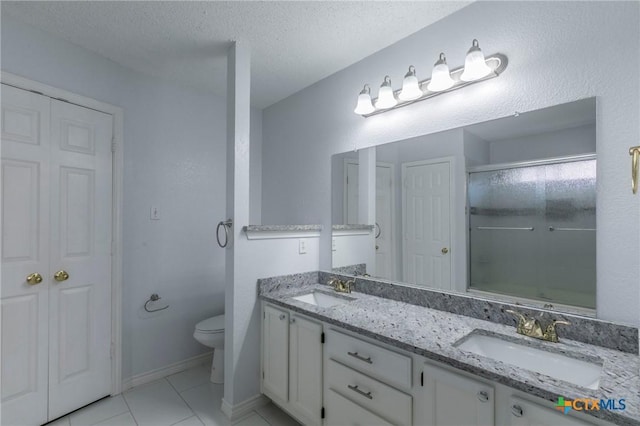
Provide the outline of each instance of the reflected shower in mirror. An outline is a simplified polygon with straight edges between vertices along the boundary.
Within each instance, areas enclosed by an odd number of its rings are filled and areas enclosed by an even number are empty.
[[[359,266],[373,276],[414,285],[459,292],[477,292],[504,300],[543,305],[551,303],[558,308],[577,309],[589,314],[595,307],[596,277],[595,267],[596,245],[596,134],[595,97],[452,130],[336,155],[332,159],[332,218],[333,222],[332,257],[334,269]]]

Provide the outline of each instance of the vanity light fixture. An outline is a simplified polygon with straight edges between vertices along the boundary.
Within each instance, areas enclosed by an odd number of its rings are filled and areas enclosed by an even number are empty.
[[[471,48],[468,51],[466,56],[464,70],[460,76],[460,80],[467,82],[478,80],[485,77],[490,74],[492,70],[486,64],[484,55],[481,50],[477,39],[473,39]]]
[[[446,57],[444,53],[440,53],[438,61],[434,65],[432,73],[432,77],[427,87],[428,90],[434,92],[438,92],[446,90],[452,87],[455,83],[451,77],[449,68],[446,61]]]
[[[354,113],[367,117],[405,106],[487,80],[497,77],[507,68],[508,60],[505,55],[498,53],[485,57],[479,46],[478,40],[474,39],[465,59],[465,66],[450,71],[444,53],[440,53],[438,61],[434,65],[431,78],[419,81],[416,75],[415,67],[411,65],[404,78],[402,89],[394,91],[391,85],[391,78],[386,75],[376,99],[371,100],[369,85],[365,84],[364,89],[360,92]]]
[[[387,75],[384,79],[382,84],[379,90],[378,97],[375,103],[375,107],[379,109],[387,109],[396,106],[398,102],[396,98],[393,90],[391,86],[391,78]]]
[[[412,64],[409,69],[404,78],[403,83],[402,89],[398,96],[399,99],[405,101],[414,100],[419,98],[423,95],[423,91],[421,90],[419,82],[416,75],[415,68]]]
[[[365,84],[362,91],[359,93],[357,104],[354,110],[355,114],[364,115],[369,114],[375,111],[370,94],[370,88],[368,84]]]

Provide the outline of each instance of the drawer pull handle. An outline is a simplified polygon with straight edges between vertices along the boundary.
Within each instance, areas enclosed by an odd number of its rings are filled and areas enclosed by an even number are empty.
[[[485,391],[481,391],[477,393],[477,395],[478,399],[482,402],[486,402],[489,400],[489,396],[487,392]]]
[[[373,399],[371,392],[365,392],[359,389],[358,386],[348,385],[348,388],[357,393],[371,400]]]
[[[365,358],[359,355],[358,352],[347,352],[348,355],[353,357],[359,360],[367,363],[372,364],[372,362],[371,357],[369,357]]]
[[[523,408],[522,410],[521,406],[517,405],[514,404],[512,407],[512,414],[516,417],[522,417],[524,413],[523,412]]]

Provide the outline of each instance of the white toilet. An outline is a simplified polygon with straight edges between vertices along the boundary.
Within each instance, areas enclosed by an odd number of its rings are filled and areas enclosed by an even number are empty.
[[[206,319],[196,324],[194,333],[194,337],[197,341],[206,346],[214,349],[213,359],[212,363],[210,381],[219,384],[224,383],[224,347],[225,315],[221,315]]]

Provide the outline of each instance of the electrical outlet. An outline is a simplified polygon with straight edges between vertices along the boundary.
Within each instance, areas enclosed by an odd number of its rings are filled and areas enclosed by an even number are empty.
[[[160,220],[160,215],[159,208],[154,206],[153,205],[150,209],[150,219],[153,220]]]
[[[306,240],[304,239],[299,239],[299,254],[306,254],[307,252]]]

